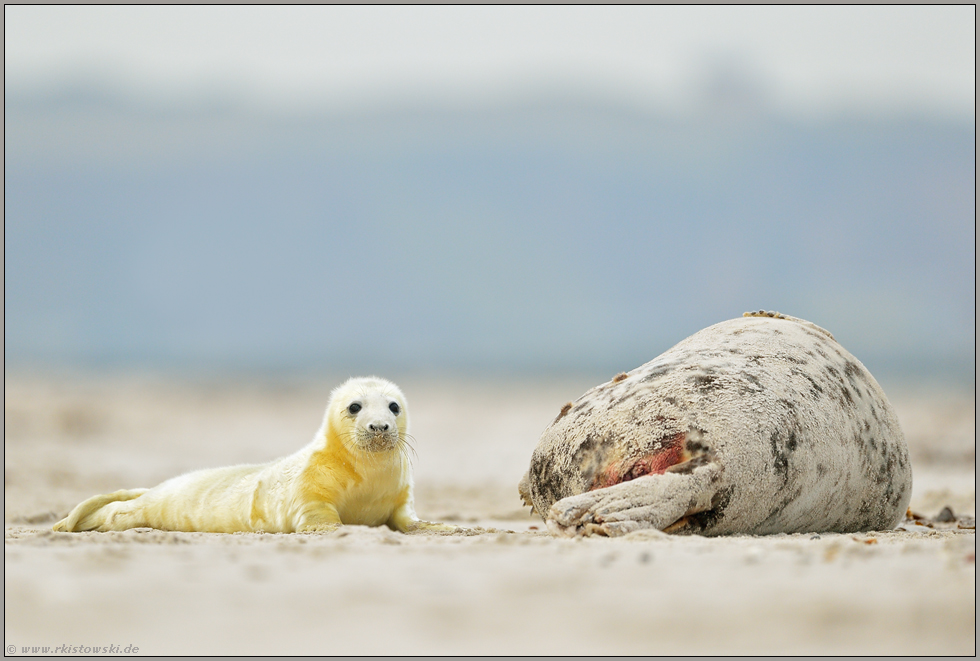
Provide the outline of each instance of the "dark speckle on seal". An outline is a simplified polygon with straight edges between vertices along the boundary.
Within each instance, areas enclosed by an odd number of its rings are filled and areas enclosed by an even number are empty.
[[[566,415],[573,407],[573,403],[567,402],[562,408],[558,415],[555,419],[555,423],[556,422]]]
[[[545,518],[552,533],[621,535],[643,528],[710,535],[856,531],[893,528],[905,514],[911,494],[911,471],[906,445],[893,409],[876,381],[858,360],[841,347],[829,332],[807,321],[772,312],[761,311],[715,325],[689,337],[649,363],[590,390],[575,403],[575,415],[561,415],[543,432],[520,489],[523,499]]]

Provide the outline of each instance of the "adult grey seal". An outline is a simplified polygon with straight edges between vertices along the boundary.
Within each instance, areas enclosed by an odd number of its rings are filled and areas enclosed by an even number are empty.
[[[691,336],[650,362],[594,388],[566,406],[541,436],[519,490],[523,500],[545,519],[551,533],[569,536],[597,534],[615,536],[646,528],[707,535],[877,530],[893,528],[905,515],[911,495],[912,473],[906,445],[897,417],[880,386],[863,365],[822,328],[801,319],[762,310],[711,326]]]

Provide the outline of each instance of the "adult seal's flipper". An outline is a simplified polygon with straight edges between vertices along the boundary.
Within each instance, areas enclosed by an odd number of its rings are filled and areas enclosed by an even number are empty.
[[[722,516],[727,497],[721,491],[722,467],[717,463],[684,462],[659,475],[647,475],[630,481],[568,497],[555,502],[548,511],[546,518],[548,529],[553,534],[568,537],[587,535],[621,536],[642,529],[655,529],[670,532],[698,531],[700,518]]]

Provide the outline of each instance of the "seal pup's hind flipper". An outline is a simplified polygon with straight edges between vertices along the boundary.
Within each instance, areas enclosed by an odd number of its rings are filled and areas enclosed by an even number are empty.
[[[105,521],[107,512],[102,511],[104,507],[111,503],[133,500],[146,493],[150,489],[140,488],[141,489],[120,490],[107,494],[96,495],[84,501],[75,507],[66,518],[55,524],[52,529],[59,532],[77,532],[98,529]]]
[[[546,516],[548,529],[553,534],[568,537],[587,535],[621,536],[642,529],[652,529],[680,532],[689,528],[688,519],[723,506],[724,498],[720,495],[722,468],[716,461],[708,463],[690,462],[676,466],[676,470],[662,474],[642,476],[636,479],[562,499],[553,504]]]

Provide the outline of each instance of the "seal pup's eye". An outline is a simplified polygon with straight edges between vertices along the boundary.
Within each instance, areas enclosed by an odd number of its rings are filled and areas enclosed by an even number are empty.
[[[400,413],[400,409],[399,405],[395,402],[393,402],[389,405],[389,409],[393,414],[397,415]]]
[[[352,415],[356,414],[361,410],[362,406],[357,402],[351,404],[348,408],[348,412]]]

